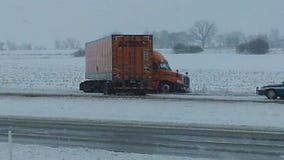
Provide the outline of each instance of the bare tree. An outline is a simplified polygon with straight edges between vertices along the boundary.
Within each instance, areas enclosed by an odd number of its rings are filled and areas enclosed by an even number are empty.
[[[64,46],[60,40],[55,40],[54,45],[56,50],[57,49],[64,49]]]
[[[65,41],[66,44],[68,49],[79,49],[80,47],[80,42],[77,40],[73,38],[67,38]]]
[[[34,46],[34,50],[47,50],[47,47],[40,45],[38,46]]]
[[[177,45],[177,44],[181,44],[190,45],[190,37],[188,33],[186,32],[174,32],[169,34],[170,40],[170,47],[173,47]]]
[[[281,42],[280,38],[281,40],[281,35],[279,30],[277,29],[272,29],[269,35],[268,36],[268,40],[270,44],[270,46],[274,48],[278,48],[281,47]]]
[[[191,29],[190,30],[190,34],[193,40],[194,40],[200,43],[202,48],[205,48],[206,44],[210,43],[210,42],[214,36],[215,36],[217,32],[217,28],[215,24],[215,23],[204,20],[202,20],[195,22],[195,23]]]
[[[6,43],[8,51],[9,50],[17,50],[18,48],[17,49],[17,44],[15,42],[11,41],[7,41]]]
[[[54,45],[56,49],[77,49],[81,48],[81,44],[80,41],[77,40],[73,38],[67,38],[67,39],[62,41],[60,40],[55,40],[55,41]]]
[[[5,43],[1,41],[0,42],[0,50],[4,50],[4,47]]]
[[[24,43],[20,45],[19,45],[17,49],[22,50],[32,50],[33,49],[32,44],[28,43]]]
[[[236,31],[232,31],[234,32],[225,33],[217,36],[216,40],[219,46],[220,47],[229,48],[233,48],[237,47],[237,46],[245,41],[246,37],[242,32]]]

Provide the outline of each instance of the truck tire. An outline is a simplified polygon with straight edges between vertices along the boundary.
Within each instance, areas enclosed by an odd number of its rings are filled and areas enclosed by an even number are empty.
[[[110,89],[108,85],[104,85],[103,91],[104,95],[108,95],[112,93],[111,92]]]
[[[90,81],[87,81],[80,83],[80,90],[84,91],[82,92],[90,93],[94,91],[94,89],[93,89]]]
[[[107,82],[105,83],[104,84],[102,89],[104,94],[105,95],[116,94],[116,93],[111,83]]]
[[[271,89],[269,90],[267,90],[266,95],[267,98],[270,99],[276,99],[277,98],[277,94],[275,90]]]
[[[83,92],[88,93],[93,93],[94,91],[94,90],[89,88],[85,88],[84,87]]]
[[[143,89],[134,91],[134,95],[143,96],[147,95],[146,94],[145,90],[141,90]]]
[[[159,92],[164,93],[169,93],[171,90],[171,85],[170,84],[166,82],[162,82],[159,86]]]

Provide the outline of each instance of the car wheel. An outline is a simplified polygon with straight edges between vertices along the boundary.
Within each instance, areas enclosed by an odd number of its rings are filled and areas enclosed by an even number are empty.
[[[271,89],[267,91],[266,95],[268,99],[276,99],[277,98],[277,94],[275,90],[274,90]]]
[[[169,84],[165,82],[164,82],[162,83],[161,83],[159,87],[159,91],[162,93],[169,93],[171,89],[171,88],[170,84]]]

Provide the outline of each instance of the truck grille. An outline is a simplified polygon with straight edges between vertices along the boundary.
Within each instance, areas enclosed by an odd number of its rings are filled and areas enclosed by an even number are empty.
[[[190,82],[190,80],[188,76],[184,76],[184,84],[187,86],[189,86]]]

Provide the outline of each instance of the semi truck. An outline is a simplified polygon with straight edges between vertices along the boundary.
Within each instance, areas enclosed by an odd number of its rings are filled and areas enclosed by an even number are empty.
[[[178,70],[172,71],[168,63],[168,62],[162,54],[153,50],[153,35],[111,35],[94,41],[89,42],[85,44],[85,75],[86,81],[80,83],[80,90],[87,92],[100,92],[106,94],[114,94],[121,92],[140,94],[152,93],[188,92],[190,85],[190,79],[187,72],[185,75],[178,72]]]

